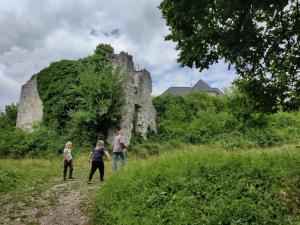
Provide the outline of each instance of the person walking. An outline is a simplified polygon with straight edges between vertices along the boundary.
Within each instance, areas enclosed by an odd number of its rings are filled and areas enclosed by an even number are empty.
[[[110,159],[110,155],[109,154],[104,146],[104,141],[102,140],[98,140],[96,144],[96,146],[91,152],[89,156],[89,163],[92,157],[92,162],[90,172],[88,179],[88,184],[91,184],[92,182],[92,178],[96,170],[99,169],[100,177],[100,181],[103,182],[104,180],[104,165],[103,158],[102,158],[104,154],[106,155],[108,159]]]
[[[72,177],[73,171],[73,167],[72,150],[72,142],[68,141],[65,145],[64,152],[63,150],[64,162],[64,166],[63,177],[64,181],[66,181],[66,177],[68,168],[69,168],[69,178],[70,180],[74,180],[73,175]]]
[[[113,141],[113,171],[117,171],[117,164],[118,158],[120,155],[121,161],[121,168],[124,168],[125,164],[125,147],[126,149],[124,134],[122,130],[118,131]]]

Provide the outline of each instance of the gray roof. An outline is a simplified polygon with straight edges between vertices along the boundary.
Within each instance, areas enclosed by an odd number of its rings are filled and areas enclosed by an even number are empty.
[[[206,91],[210,92],[215,90],[212,90],[212,88],[202,80],[200,79],[194,86],[192,89],[192,91],[196,91],[194,90],[201,91]]]
[[[162,95],[170,93],[171,94],[183,95],[187,94],[192,91],[212,92],[218,93],[216,94],[218,95],[223,95],[223,93],[217,88],[213,88],[211,87],[202,80],[201,79],[193,86],[195,87],[171,87],[166,90]]]
[[[171,87],[167,89],[163,94],[163,95],[165,94],[169,94],[167,93],[173,94],[184,95],[190,92],[192,88],[188,87]]]

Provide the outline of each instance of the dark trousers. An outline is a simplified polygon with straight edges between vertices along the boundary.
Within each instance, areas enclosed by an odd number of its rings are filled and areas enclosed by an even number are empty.
[[[69,168],[69,178],[72,178],[73,168],[73,160],[67,161],[69,160],[64,160],[64,171],[63,176],[64,174],[64,179],[66,179],[66,177],[68,166]]]
[[[100,174],[100,181],[103,181],[104,179],[104,163],[101,159],[101,161],[93,161],[91,165],[91,168],[89,176],[89,180],[92,180],[92,178],[94,174],[98,167]]]

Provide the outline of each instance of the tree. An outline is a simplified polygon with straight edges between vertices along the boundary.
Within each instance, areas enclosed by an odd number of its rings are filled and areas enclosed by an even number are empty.
[[[79,83],[74,92],[79,94],[75,97],[74,102],[79,106],[75,109],[69,111],[70,121],[67,126],[71,137],[73,139],[79,140],[83,142],[87,140],[92,142],[97,139],[106,137],[109,127],[118,126],[121,118],[121,108],[123,104],[123,89],[121,88],[123,75],[119,70],[113,70],[109,67],[104,67],[101,71],[97,71],[96,66],[92,64],[82,65],[81,63],[79,74]]]
[[[171,33],[165,39],[177,42],[176,49],[180,52],[178,60],[182,66],[197,67],[200,71],[221,60],[234,64],[239,77],[235,82],[241,91],[249,96],[255,104],[254,110],[265,112],[275,112],[279,109],[288,110],[298,110],[300,106],[300,44],[299,39],[300,25],[298,0],[267,0],[263,1],[253,0],[163,0],[159,7],[167,24],[170,28]]]
[[[8,129],[12,129],[16,126],[17,112],[17,108],[18,106],[14,104],[10,104],[5,107],[5,111],[4,112],[0,112],[0,129],[6,130]]]
[[[97,54],[105,56],[109,55],[114,53],[114,50],[112,46],[108,44],[99,44],[94,51],[95,54]]]
[[[118,124],[121,117],[121,107],[123,104],[123,91],[121,85],[125,76],[119,69],[113,69],[111,63],[107,54],[114,51],[109,45],[99,44],[93,55],[77,60],[64,60],[53,63],[48,67],[39,72],[38,77],[38,91],[43,103],[43,125],[58,132],[59,135],[66,135],[68,139],[75,140],[81,144],[86,143],[93,142],[97,139],[104,138],[107,134],[110,127]]]

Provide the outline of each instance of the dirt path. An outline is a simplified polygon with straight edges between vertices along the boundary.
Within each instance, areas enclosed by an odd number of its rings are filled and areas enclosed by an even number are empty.
[[[0,216],[0,224],[11,225],[38,225],[36,224],[45,225],[84,225],[89,224],[89,219],[91,200],[95,194],[97,189],[102,185],[99,181],[97,182],[97,173],[94,177],[94,183],[91,185],[87,185],[86,180],[86,172],[82,171],[74,181],[62,181],[62,177],[58,177],[53,180],[49,189],[37,197],[29,197],[17,202],[10,202],[8,198],[4,208],[2,204],[1,209],[5,209],[6,212],[2,212]]]
[[[88,190],[96,188],[96,186],[86,187],[88,186],[79,181],[71,181],[61,184],[55,185],[50,189],[48,191],[48,196],[51,196],[52,193],[56,193],[56,202],[54,205],[48,204],[44,211],[43,216],[39,218],[39,224],[44,225],[49,225],[47,224],[56,225],[66,225],[70,224],[79,225],[83,225],[88,224],[88,217],[84,209],[84,208],[89,206],[90,200],[88,194]]]

